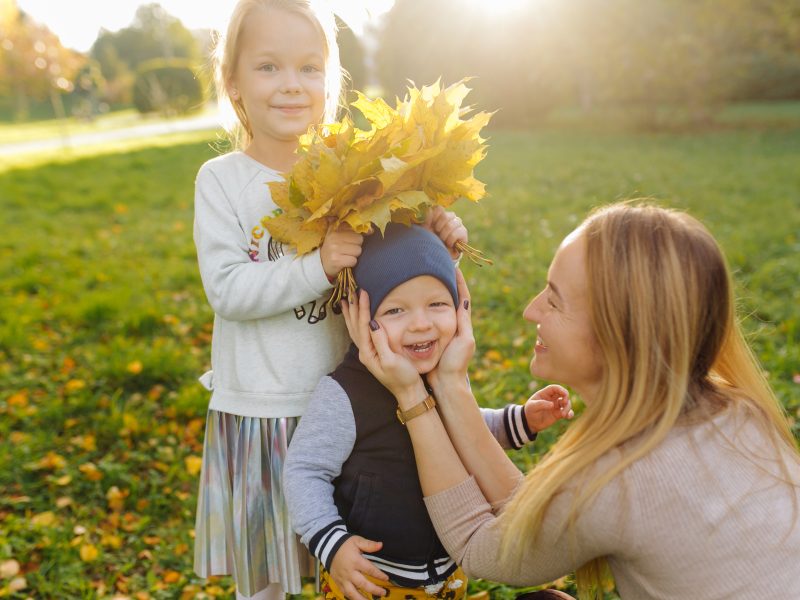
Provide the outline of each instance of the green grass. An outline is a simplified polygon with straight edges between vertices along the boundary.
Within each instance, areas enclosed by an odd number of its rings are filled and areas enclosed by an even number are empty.
[[[197,479],[188,469],[201,453],[207,395],[195,379],[208,365],[212,314],[202,294],[191,237],[193,182],[198,165],[215,154],[208,134],[189,134],[76,153],[51,162],[39,157],[0,168],[0,540],[0,561],[18,560],[27,587],[10,597],[92,598],[120,594],[138,598],[229,597],[230,580],[201,581],[191,573],[192,533]],[[525,303],[542,286],[547,267],[558,242],[595,204],[648,195],[669,206],[685,208],[704,221],[721,242],[736,273],[745,328],[799,434],[800,320],[800,210],[800,128],[728,130],[695,135],[585,132],[551,129],[532,133],[492,133],[488,157],[478,173],[487,183],[491,196],[478,205],[456,205],[469,227],[471,242],[495,259],[495,267],[464,266],[472,291],[478,351],[472,371],[479,400],[491,406],[526,399],[531,385],[527,365],[536,333],[520,316]],[[541,436],[533,449],[515,455],[520,466],[530,466],[558,433],[558,428]],[[513,597],[514,589],[475,581],[471,590],[489,588],[494,598]],[[10,581],[0,579],[0,593]]]

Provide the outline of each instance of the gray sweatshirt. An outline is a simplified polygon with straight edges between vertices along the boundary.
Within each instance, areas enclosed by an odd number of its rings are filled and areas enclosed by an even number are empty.
[[[248,417],[285,417],[301,415],[320,377],[332,371],[345,354],[349,340],[342,317],[327,310],[323,302],[331,287],[322,267],[319,250],[300,256],[272,241],[260,221],[277,208],[271,198],[268,182],[281,180],[282,175],[241,152],[233,152],[208,161],[202,166],[196,178],[194,235],[201,277],[208,300],[215,313],[211,357],[212,368],[200,380],[212,393],[210,408]]]

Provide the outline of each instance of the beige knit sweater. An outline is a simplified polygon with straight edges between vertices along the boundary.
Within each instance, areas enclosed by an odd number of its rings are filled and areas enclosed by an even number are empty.
[[[789,484],[770,474],[780,473],[768,440],[755,423],[726,410],[706,424],[676,427],[662,444],[624,471],[603,488],[577,520],[573,538],[561,531],[575,485],[554,497],[536,541],[528,546],[519,567],[498,560],[503,514],[494,515],[473,478],[425,500],[432,519],[443,545],[470,576],[521,586],[543,584],[570,573],[594,557],[607,557],[620,595],[624,600],[647,599],[703,600],[800,599],[800,459],[788,452],[786,458],[794,483]],[[618,455],[604,457],[596,466],[599,472],[618,459]]]

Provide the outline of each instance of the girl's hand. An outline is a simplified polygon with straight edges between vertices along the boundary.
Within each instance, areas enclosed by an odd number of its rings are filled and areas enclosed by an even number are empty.
[[[457,309],[457,332],[443,352],[437,366],[426,376],[435,393],[438,386],[444,384],[444,378],[455,377],[457,381],[463,382],[467,381],[467,370],[475,350],[475,342],[471,323],[470,302],[470,294],[464,277],[460,269],[456,269],[457,286],[459,298]]]
[[[468,239],[468,232],[461,219],[454,213],[446,210],[440,206],[435,206],[428,210],[425,220],[421,225],[437,235],[443,242],[454,260],[460,256],[460,251],[454,248],[457,242],[467,243]]]
[[[368,580],[365,575],[388,582],[388,576],[363,557],[362,552],[371,553],[380,550],[382,543],[368,540],[360,536],[352,536],[345,541],[335,554],[331,566],[330,575],[345,597],[351,600],[364,600],[364,596],[357,590],[362,590],[374,596],[382,596],[386,595],[386,590]]]
[[[569,392],[563,387],[559,385],[548,385],[531,396],[525,405],[524,411],[528,427],[535,432],[540,432],[553,424],[560,419],[572,419],[574,415],[569,397]]]
[[[345,226],[338,229],[328,231],[320,249],[320,255],[324,271],[329,280],[333,280],[343,268],[355,266],[362,250],[363,236],[354,232]]]
[[[342,302],[342,312],[351,338],[359,350],[359,359],[376,378],[397,397],[404,391],[413,389],[421,384],[422,380],[415,367],[406,357],[394,353],[389,346],[385,333],[376,320],[370,320],[370,310],[368,293],[360,289],[356,298],[351,298]]]

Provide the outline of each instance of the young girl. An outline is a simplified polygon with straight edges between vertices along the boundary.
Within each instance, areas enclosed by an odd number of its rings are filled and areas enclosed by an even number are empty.
[[[216,56],[218,98],[230,101],[239,122],[235,135],[238,150],[209,161],[199,171],[196,183],[194,234],[203,286],[215,314],[211,359],[213,368],[200,379],[211,392],[196,520],[195,569],[200,576],[231,574],[236,582],[238,598],[275,598],[301,591],[301,575],[310,574],[310,559],[292,531],[281,487],[281,471],[288,442],[318,380],[340,363],[349,342],[342,318],[329,312],[324,301],[339,270],[354,265],[361,249],[362,236],[346,231],[331,231],[320,248],[299,258],[271,239],[260,226],[260,219],[275,209],[266,183],[280,178],[294,163],[298,137],[312,124],[334,120],[342,83],[333,15],[314,6],[311,0],[238,0]],[[437,211],[429,224],[451,249],[457,240],[466,241],[466,230],[452,213]]]

